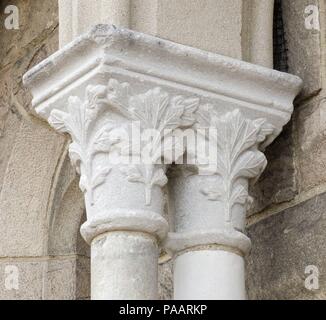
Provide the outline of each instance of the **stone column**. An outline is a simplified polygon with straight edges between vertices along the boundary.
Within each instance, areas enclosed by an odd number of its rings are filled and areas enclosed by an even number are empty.
[[[261,143],[274,132],[275,128],[264,118],[251,119],[246,116],[238,109],[220,114],[212,105],[201,111],[198,121],[197,136],[197,146],[209,146],[207,156],[200,149],[197,161],[201,163],[194,166],[180,167],[170,182],[174,206],[173,210],[175,231],[169,235],[166,247],[175,253],[174,270],[174,299],[232,299],[241,300],[246,298],[244,260],[244,255],[250,250],[250,239],[244,234],[246,211],[247,206],[251,201],[248,191],[249,180],[256,179],[263,170],[266,164],[265,156],[258,148]],[[193,148],[188,144],[188,151],[189,159],[193,152]]]
[[[243,20],[241,33],[242,49],[242,59],[249,62],[271,68],[273,68],[273,32],[274,10],[274,0],[243,0],[242,20]]]
[[[45,119],[58,131],[71,135],[70,157],[80,176],[80,187],[85,195],[87,220],[81,229],[82,235],[92,247],[92,299],[153,299],[157,297],[157,273],[158,245],[167,238],[168,224],[162,215],[165,204],[166,169],[173,162],[179,162],[187,146],[187,158],[198,155],[193,174],[186,179],[180,179],[170,190],[174,195],[175,227],[169,235],[165,246],[176,255],[175,268],[176,298],[244,298],[244,272],[242,256],[248,249],[251,241],[243,234],[248,181],[259,175],[265,164],[265,158],[258,149],[267,146],[281,131],[290,118],[293,99],[299,90],[301,82],[299,78],[233,59],[203,51],[137,32],[106,25],[98,25],[29,71],[24,77],[24,83],[31,88],[35,112]],[[213,157],[208,157],[191,145],[185,146],[183,136],[189,130],[196,135],[200,147],[208,141]],[[207,137],[203,132],[214,128],[217,134]],[[205,261],[200,271],[199,261]],[[189,281],[193,273],[195,282]],[[220,273],[216,272],[215,267],[220,267]]]

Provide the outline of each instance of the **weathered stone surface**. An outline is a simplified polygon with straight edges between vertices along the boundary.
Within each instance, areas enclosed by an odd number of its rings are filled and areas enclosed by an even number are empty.
[[[0,300],[37,300],[42,299],[43,295],[43,272],[46,262],[42,261],[33,261],[25,262],[18,259],[12,259],[12,260],[4,262],[0,260]],[[18,274],[18,290],[14,289],[10,284],[11,283],[9,280],[9,287],[5,285],[8,284],[8,278],[10,269],[5,270],[8,268],[13,268],[11,267],[17,268]]]
[[[292,131],[293,125],[292,121],[287,125],[285,126],[280,136],[276,138],[272,145],[268,146],[265,153],[268,162],[266,168],[257,183],[250,188],[250,193],[254,200],[248,213],[249,216],[255,213],[259,212],[272,205],[292,200],[297,193],[296,176],[294,161],[294,145]]]
[[[78,253],[89,257],[89,247],[83,239],[81,239],[79,230],[82,223],[86,220],[84,200],[83,195],[78,186],[78,178],[72,175],[73,181],[66,181],[66,179],[69,175],[68,170],[63,169],[60,175],[56,190],[56,196],[53,201],[53,209],[50,215],[52,215],[49,228],[49,246],[48,250],[50,255],[69,255]],[[72,173],[74,169],[71,167],[69,159],[66,159],[64,166]]]
[[[45,278],[45,289],[44,298],[50,300],[71,300],[75,299],[75,287],[76,281],[74,280],[76,276],[76,260],[74,259],[65,260],[59,259],[61,260],[52,260],[48,261],[47,266]]]
[[[57,163],[61,155],[64,137],[60,137],[42,122],[22,122],[19,132],[16,138],[8,164],[0,197],[0,224],[2,228],[0,235],[0,256],[24,256],[43,255],[46,249],[46,241],[48,229],[47,227],[48,223],[47,211],[48,201],[52,186],[52,181],[56,168]]]
[[[294,119],[295,123],[295,138],[296,160],[298,171],[299,191],[306,191],[310,189],[326,182],[326,101],[324,97],[319,96],[298,108],[297,108]]]
[[[0,1],[0,36],[1,40],[0,53],[0,125],[0,212],[1,231],[0,236],[0,257],[4,257],[0,262],[0,299],[86,299],[90,297],[89,248],[79,234],[79,226],[85,220],[82,197],[77,185],[70,182],[76,177],[71,175],[70,160],[65,165],[65,170],[58,170],[65,148],[65,138],[54,133],[49,126],[28,113],[31,109],[31,96],[28,90],[22,86],[22,77],[25,72],[58,49],[58,14],[57,1],[49,0]],[[4,267],[9,264],[17,266],[19,271],[19,291],[9,291],[4,289]],[[4,25],[4,9],[8,4],[17,6],[19,10],[20,30],[5,30]],[[60,256],[58,258],[48,260],[48,255]],[[59,172],[61,177],[55,177]]]
[[[44,298],[48,300],[64,300],[87,299],[90,295],[90,263],[89,258],[80,257],[76,256],[68,259],[59,259],[49,260],[47,264],[47,268],[45,276],[45,287]]]
[[[52,300],[64,300],[89,299],[90,293],[90,263],[89,258],[78,256],[72,256],[70,257],[58,257],[51,259],[47,257],[34,259],[18,258],[0,260],[0,300],[39,300],[43,299]],[[17,269],[17,283],[10,280]],[[18,287],[12,285],[16,283]]]
[[[162,300],[172,300],[173,298],[173,282],[172,275],[173,263],[171,259],[170,261],[163,264],[159,265],[159,269],[158,273],[159,277],[159,298]]]
[[[25,111],[30,109],[31,96],[27,89],[22,86],[22,76],[30,67],[42,60],[57,49],[58,45],[58,37],[55,30],[46,36],[44,35],[38,40],[32,40],[28,43],[27,33],[20,30],[16,31],[3,29],[4,24],[0,23],[1,44],[0,49],[0,56],[4,57],[0,62],[0,150],[3,150],[0,154],[0,191],[7,166],[16,137],[19,133],[19,129],[22,119],[27,116]],[[28,15],[29,10],[21,10],[20,16],[23,21],[26,14]],[[35,32],[42,32],[41,25],[35,28]],[[10,1],[5,1],[0,3],[4,8]],[[19,1],[15,1],[20,6],[25,4],[25,2]],[[3,11],[1,9],[0,20],[4,19]],[[19,42],[13,42],[18,36]],[[22,37],[26,37],[25,41],[20,41]],[[1,52],[8,48],[9,52]],[[34,19],[35,24],[39,19]],[[43,20],[44,15],[40,14]],[[26,1],[27,4],[32,1]],[[24,27],[28,28],[29,24]]]
[[[259,212],[272,205],[293,200],[296,195],[326,182],[326,155],[323,151],[325,147],[326,112],[325,101],[322,95],[318,94],[323,85],[322,76],[323,69],[321,61],[323,53],[321,35],[325,32],[321,27],[321,31],[307,29],[305,25],[305,18],[309,15],[304,12],[308,5],[314,5],[318,7],[321,22],[324,15],[318,0],[312,1],[283,0],[283,10],[285,29],[285,35],[287,40],[288,52],[289,72],[299,75],[304,81],[304,86],[295,109],[292,122],[285,127],[282,133],[265,152],[268,161],[268,165],[256,185],[251,188],[251,194],[255,200],[249,213],[250,214]],[[309,97],[315,97],[300,104],[299,101]]]
[[[4,12],[4,8],[9,4],[17,5],[19,10],[20,30],[8,30],[4,29],[4,24],[0,23],[1,44],[0,49],[0,56],[3,57],[0,62],[0,68],[1,72],[0,81],[0,90],[6,90],[2,96],[0,103],[0,107],[6,107],[19,118],[21,117],[20,110],[14,102],[18,101],[25,109],[29,110],[31,98],[29,91],[22,85],[22,75],[33,66],[38,63],[57,50],[58,46],[57,17],[57,3],[50,0],[45,1],[39,0],[29,1],[5,1],[1,3],[3,9],[0,13],[0,21],[4,21],[5,17]],[[4,126],[8,129],[8,124]]]
[[[0,10],[0,28],[1,38],[0,55],[2,58],[0,62],[0,70],[17,59],[24,59],[24,56],[30,52],[34,47],[41,51],[43,50],[43,46],[39,45],[44,42],[48,36],[54,32],[57,32],[58,20],[58,14],[57,1],[49,0],[26,0],[22,1],[18,0],[7,0],[1,1]],[[5,7],[9,5],[14,5],[18,7],[19,11],[19,30],[9,30],[5,29],[4,21],[7,16],[4,12]]]
[[[301,94],[301,98],[307,97],[317,92],[321,89],[322,85],[321,73],[322,67],[321,58],[322,60],[321,43],[321,33],[317,30],[308,30],[305,25],[305,19],[310,15],[305,13],[305,8],[309,5],[314,5],[318,7],[320,1],[316,0],[283,0],[283,16],[285,31],[285,37],[287,42],[288,56],[289,72],[300,76],[304,82],[304,87]],[[324,19],[322,14],[320,20]]]
[[[78,256],[76,262],[76,288],[75,299],[82,300],[86,300],[90,299],[91,294],[90,273],[90,258],[88,257]]]
[[[248,232],[253,244],[253,247],[250,255],[247,259],[247,280],[249,299],[326,299],[326,265],[325,261],[326,247],[326,215],[325,211],[326,203],[326,194],[322,194],[301,204],[260,221],[248,228]],[[306,279],[305,268],[310,265],[315,265],[319,270],[319,290],[314,291],[310,291],[305,288],[304,280]]]
[[[156,0],[109,1],[105,0],[89,1],[78,1],[78,12],[72,9],[75,2],[70,0],[60,1],[60,11],[62,12],[60,20],[60,44],[65,44],[73,40],[73,38],[88,31],[92,25],[103,23],[113,24],[119,27],[125,27],[183,44],[213,52],[241,59],[242,55],[242,30],[244,17],[242,12],[244,4],[242,0],[207,0],[203,1],[193,0],[180,0],[176,1]],[[265,38],[261,35],[260,42],[265,45]]]
[[[30,51],[23,57],[16,57],[18,61],[13,61],[3,69],[0,68],[0,150],[3,150],[0,154],[0,191],[8,163],[15,140],[20,131],[19,130],[22,120],[28,116],[24,110],[30,110],[31,95],[26,88],[22,88],[22,76],[30,67],[32,65],[40,61],[54,51],[57,46],[57,36],[53,35],[44,42],[34,47],[30,47]],[[39,52],[38,47],[43,47]]]
[[[241,46],[242,8],[241,1],[237,0],[230,0],[226,3],[222,0],[208,0],[199,2],[195,0],[178,0],[172,5],[166,1],[158,1],[156,21],[156,30],[155,35],[176,42],[213,52],[236,58],[241,59]],[[189,15],[194,15],[194,19],[189,19]],[[215,31],[220,28],[220,32]]]
[[[2,188],[2,184],[5,174],[7,166],[11,153],[14,143],[15,138],[20,124],[20,120],[14,112],[12,112],[7,101],[9,94],[6,87],[1,79],[3,75],[0,75],[0,151],[0,193]]]
[[[6,94],[2,97],[3,103],[8,109],[19,117],[21,117],[19,107],[15,101],[16,101],[24,108],[29,111],[30,109],[31,96],[28,90],[22,84],[22,75],[33,66],[43,60],[57,49],[58,45],[58,37],[56,32],[54,32],[41,42],[36,44],[30,43],[23,51],[20,56],[19,54],[15,59],[13,56],[6,66],[0,66],[1,74],[1,90],[6,90]]]

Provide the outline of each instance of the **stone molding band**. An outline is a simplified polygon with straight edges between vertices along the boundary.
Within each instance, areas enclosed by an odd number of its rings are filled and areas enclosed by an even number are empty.
[[[186,250],[192,250],[192,248],[207,246],[220,246],[231,249],[226,251],[230,251],[233,250],[237,252],[241,252],[242,256],[247,254],[251,247],[251,242],[249,238],[241,232],[234,230],[225,230],[212,230],[200,232],[176,233],[169,233],[168,238],[165,243],[165,246],[168,251],[173,254],[177,254]]]
[[[81,233],[87,243],[91,244],[92,240],[102,234],[109,232],[121,231],[147,233],[156,237],[160,241],[166,238],[168,231],[168,222],[160,215],[154,212],[142,210],[132,210],[116,209],[114,210],[109,210],[99,214],[96,218],[86,221],[81,227]]]

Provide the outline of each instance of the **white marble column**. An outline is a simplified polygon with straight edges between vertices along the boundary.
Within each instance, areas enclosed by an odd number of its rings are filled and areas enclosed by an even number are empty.
[[[197,146],[208,146],[206,155],[202,150],[199,154],[198,161],[202,163],[195,166],[179,166],[170,179],[171,193],[173,204],[174,232],[170,233],[166,245],[175,254],[174,269],[174,299],[232,299],[241,300],[246,298],[245,283],[244,257],[250,248],[250,239],[244,234],[246,211],[247,207],[251,200],[248,191],[249,180],[257,179],[266,164],[265,155],[257,148],[267,138],[273,135],[275,128],[266,118],[251,119],[238,109],[220,114],[213,105],[201,110],[197,124]],[[193,153],[193,147],[188,145],[189,158]],[[205,137],[201,132],[205,127],[208,131]]]
[[[81,229],[82,235],[92,248],[91,258],[92,268],[92,299],[157,299],[157,262],[160,243],[165,243],[166,248],[175,255],[175,298],[241,299],[245,298],[243,257],[250,247],[250,240],[243,234],[246,206],[249,200],[247,191],[249,180],[254,179],[264,169],[265,159],[260,150],[269,144],[280,132],[291,116],[292,102],[302,83],[299,78],[238,60],[203,51],[137,32],[106,25],[98,25],[36,66],[24,76],[24,83],[32,90],[34,111],[58,131],[71,136],[70,157],[80,176],[80,187],[85,195],[87,220]],[[196,153],[199,159],[194,166],[183,165],[181,172],[190,169],[191,174],[171,179],[170,189],[173,219],[168,238],[168,223],[162,214],[166,205],[167,176],[166,171],[172,161],[180,161],[186,149],[189,159]],[[182,134],[189,130],[195,134],[201,147],[207,143],[213,151],[213,160],[189,144],[183,145]],[[202,130],[215,129],[217,135],[206,136]]]

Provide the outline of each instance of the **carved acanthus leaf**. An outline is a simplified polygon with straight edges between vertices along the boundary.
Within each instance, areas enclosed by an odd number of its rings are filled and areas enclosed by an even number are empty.
[[[97,131],[95,124],[104,108],[108,106],[108,102],[106,96],[106,87],[100,85],[96,86],[88,86],[86,90],[85,101],[81,101],[77,96],[68,98],[67,111],[53,110],[48,120],[51,125],[60,132],[69,133],[73,139],[69,149],[70,158],[77,171],[81,175],[80,182],[80,187],[83,192],[88,192],[92,205],[94,190],[104,182],[111,169],[111,166],[100,167],[94,168],[94,158],[96,154],[109,151],[112,145],[117,142],[110,140],[110,132],[114,126],[112,122],[107,123]]]
[[[119,134],[120,127],[115,122],[107,121],[98,129],[98,121],[103,113],[109,111],[120,114],[129,121],[138,121],[142,130],[153,129],[159,134],[141,142],[140,148],[146,153],[146,161],[130,166],[126,169],[122,169],[130,182],[139,182],[145,184],[146,204],[149,205],[151,201],[151,190],[154,185],[163,186],[168,182],[161,160],[171,163],[183,155],[184,151],[183,144],[179,137],[174,135],[175,129],[192,125],[195,121],[194,113],[197,109],[199,104],[199,98],[186,98],[182,96],[171,97],[168,93],[158,87],[139,94],[132,94],[131,86],[127,83],[122,83],[112,78],[107,85],[87,86],[84,102],[77,97],[69,97],[66,111],[52,110],[49,120],[50,124],[60,132],[66,132],[71,135],[73,142],[70,147],[70,157],[77,170],[81,175],[80,186],[83,191],[89,192],[92,204],[94,190],[103,183],[111,168],[110,166],[94,168],[94,158],[97,154],[110,152],[114,149],[124,156],[132,152],[128,141],[122,141],[124,136]],[[119,142],[123,142],[118,146]]]
[[[155,88],[141,94],[132,94],[129,83],[121,83],[111,78],[107,87],[100,85],[87,87],[84,103],[77,97],[70,97],[67,106],[67,111],[53,110],[49,119],[50,124],[61,132],[68,132],[72,137],[73,142],[70,147],[71,160],[81,175],[81,188],[89,193],[92,200],[94,190],[103,183],[112,167],[93,168],[92,162],[96,154],[109,152],[122,139],[115,131],[115,123],[110,121],[105,123],[100,129],[96,129],[95,123],[103,111],[110,108],[131,120],[139,122],[142,129],[155,129],[160,135],[142,142],[141,148],[146,149],[147,162],[136,165],[132,165],[122,171],[126,174],[129,181],[144,183],[146,192],[146,205],[151,203],[151,188],[155,185],[163,186],[167,181],[161,162],[164,157],[171,162],[182,156],[184,152],[183,145],[173,133],[175,129],[192,125],[195,121],[194,112],[198,109],[199,102],[198,98],[172,97],[160,88]],[[216,162],[199,168],[206,173],[219,175],[222,179],[222,186],[215,188],[206,187],[201,191],[211,200],[224,201],[226,210],[226,221],[231,221],[232,207],[237,203],[244,204],[249,198],[246,188],[239,185],[239,178],[251,179],[259,176],[266,164],[266,158],[256,147],[273,131],[273,127],[267,124],[264,119],[251,120],[244,118],[237,109],[222,116],[215,114],[211,105],[204,105],[197,114],[200,116],[198,122],[217,130],[216,139],[210,138],[209,144],[216,148]],[[126,149],[120,149],[120,153],[127,153]],[[203,136],[199,136],[199,144],[201,139],[207,139]],[[96,173],[94,178],[94,168]]]
[[[223,201],[225,210],[225,218],[226,222],[232,221],[232,209],[235,204],[245,204],[251,201],[246,187],[242,185],[240,179],[244,178],[249,179],[258,178],[265,167],[267,162],[265,156],[258,149],[259,143],[263,141],[267,136],[273,132],[274,128],[263,119],[251,120],[246,118],[237,110],[228,113],[221,117],[214,113],[210,107],[206,106],[206,112],[201,113],[201,119],[207,122],[210,118],[209,124],[210,128],[214,128],[217,132],[215,139],[210,136],[209,146],[216,152],[214,159],[216,161],[206,166],[199,167],[199,169],[206,174],[217,175],[221,177],[222,181],[221,185],[203,188],[201,192],[213,201]],[[206,137],[201,136],[200,139],[206,139]]]
[[[129,166],[121,167],[120,171],[126,175],[129,182],[137,182],[145,184],[145,204],[150,206],[151,200],[151,192],[152,188],[156,185],[162,187],[166,184],[168,180],[164,171],[163,168],[157,166],[151,165],[133,165]]]
[[[122,114],[133,121],[138,121],[142,130],[149,129],[153,129],[159,134],[153,138],[143,141],[141,147],[146,154],[146,163],[135,166],[131,166],[127,169],[123,167],[122,171],[127,175],[129,182],[139,182],[145,184],[146,202],[148,206],[151,202],[151,190],[154,185],[164,186],[167,182],[167,178],[161,164],[163,158],[167,162],[171,163],[183,155],[184,151],[183,145],[173,133],[175,129],[192,125],[195,121],[194,112],[198,109],[199,102],[199,98],[186,98],[181,96],[173,97],[158,87],[141,94],[132,95],[129,83],[119,83],[116,79],[111,79],[108,86],[109,89],[108,98],[113,109]]]

